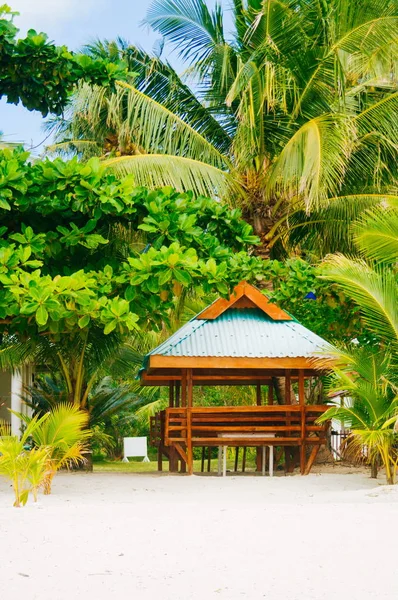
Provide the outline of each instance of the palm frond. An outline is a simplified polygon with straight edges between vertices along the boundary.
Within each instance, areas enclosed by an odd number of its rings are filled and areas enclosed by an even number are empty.
[[[53,446],[56,451],[57,448],[62,449],[71,446],[78,442],[83,442],[89,439],[90,435],[90,431],[86,429],[89,418],[88,413],[68,403],[61,403],[52,408],[51,412],[47,413],[47,417],[43,422],[40,427],[36,428],[31,435],[38,446]],[[30,418],[23,415],[21,417],[28,425],[31,421]]]
[[[46,152],[49,154],[54,154],[66,156],[66,157],[75,154],[80,154],[84,153],[84,157],[87,159],[91,156],[99,156],[102,152],[102,146],[99,141],[91,140],[70,139],[59,142],[46,147]]]
[[[189,86],[181,78],[168,62],[157,57],[152,56],[146,53],[141,49],[128,44],[122,51],[122,58],[129,64],[130,70],[135,73],[134,86],[139,90],[177,115],[181,117],[183,121],[192,127],[209,141],[223,154],[228,154],[232,142],[230,135],[233,131],[233,118],[230,114],[228,120],[215,117],[208,107],[201,102]],[[221,73],[229,70],[224,56],[217,57],[214,52],[213,60],[222,61]],[[225,54],[228,50],[228,46],[223,50]],[[225,88],[228,88],[229,83],[225,82]]]
[[[132,408],[142,402],[136,391],[134,384],[121,384],[117,385],[113,383],[110,377],[104,377],[92,391],[89,403],[90,426],[94,426],[98,424],[103,420],[118,412],[126,408]]]
[[[398,259],[398,209],[389,209],[382,206],[376,210],[367,211],[353,226],[354,241],[365,255],[381,263],[396,263]]]
[[[155,415],[159,412],[167,407],[168,403],[167,399],[162,398],[158,398],[140,407],[135,413],[135,419],[140,423],[145,424],[149,423],[151,417]]]
[[[356,80],[383,76],[388,80],[391,76],[391,65],[396,63],[398,55],[398,45],[395,31],[398,23],[398,16],[386,13],[386,5],[383,6],[379,15],[370,18],[364,22],[354,23],[352,28],[344,29],[340,38],[336,39],[312,71],[303,90],[298,97],[291,117],[293,122],[304,110],[306,101],[310,102],[316,92],[321,95],[329,96],[333,88],[345,92],[345,72],[342,62],[342,52],[356,58],[350,62],[350,76]]]
[[[118,82],[118,91],[109,98],[109,114],[108,119],[111,124],[121,123],[120,134],[125,140],[133,140],[135,144],[149,152],[159,152],[176,155],[185,156],[206,162],[211,165],[220,168],[225,168],[229,166],[228,158],[222,154],[201,134],[173,112],[147,95],[125,82]]]
[[[316,207],[327,202],[329,196],[338,196],[343,182],[355,135],[355,129],[349,119],[333,115],[323,115],[307,122],[294,134],[285,146],[271,169],[268,185],[268,192],[274,194],[278,191],[289,197],[302,198],[304,204],[307,209]]]
[[[377,131],[379,135],[381,135],[388,139],[397,146],[398,130],[398,121],[397,117],[398,109],[398,91],[385,97],[368,107],[356,116],[356,122],[358,127],[359,135],[365,135],[371,132]]]
[[[385,194],[364,194],[360,193],[328,198],[326,205],[312,211],[308,214],[305,210],[301,209],[290,211],[271,229],[269,236],[274,244],[281,237],[289,248],[304,247],[321,257],[331,253],[354,253],[355,249],[350,229],[353,222],[369,209],[373,208],[375,212],[385,211],[385,206],[397,200],[396,196]]]
[[[228,173],[202,162],[184,157],[160,154],[139,154],[141,155],[117,157],[105,160],[104,164],[120,175],[133,174],[137,185],[146,186],[150,188],[155,188],[169,185],[181,191],[191,190],[198,195],[228,197],[229,192],[236,187],[233,179]]]
[[[202,61],[208,57],[216,44],[224,42],[222,15],[220,7],[216,6],[214,12],[210,12],[209,8],[204,0],[153,0],[147,12],[146,22],[174,45],[178,47],[180,56],[193,62]]]
[[[22,340],[15,336],[11,336],[3,335],[0,351],[0,370],[9,370],[13,371],[16,370],[24,364],[35,360],[36,354],[36,344],[31,338],[27,340]]]
[[[346,295],[352,299],[359,306],[365,323],[373,333],[386,342],[398,345],[398,290],[395,273],[387,269],[373,269],[365,261],[352,259],[338,254],[332,256],[325,261],[327,272],[324,278],[334,282],[342,286]]]
[[[81,85],[75,95],[73,113],[79,116],[75,126],[80,127],[81,137],[86,134],[91,141],[105,140],[108,132],[113,132],[118,140],[119,148],[124,154],[132,148],[139,154],[140,152],[168,154],[187,157],[205,162],[218,168],[226,169],[229,165],[229,159],[223,154],[197,130],[186,122],[176,113],[126,82],[118,82],[116,92],[109,95],[105,89],[98,86]],[[96,135],[96,139],[92,140],[92,135]]]

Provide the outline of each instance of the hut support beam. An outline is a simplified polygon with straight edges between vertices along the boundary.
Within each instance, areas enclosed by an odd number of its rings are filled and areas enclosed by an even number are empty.
[[[174,381],[170,381],[169,386],[169,407],[172,408],[174,407],[174,388],[175,386]]]
[[[305,387],[304,374],[303,370],[299,370],[299,404],[301,408],[301,434],[300,457],[300,472],[303,476],[305,472],[306,450],[305,440],[306,436],[306,425],[305,402]]]
[[[193,458],[192,435],[192,416],[193,394],[193,388],[192,369],[187,369],[186,376],[186,388],[187,410],[187,464],[188,474],[191,475],[193,474]]]
[[[287,369],[285,372],[285,405],[291,405],[291,372]],[[285,455],[285,472],[292,472],[292,467],[293,461],[292,463],[291,449],[288,445],[284,447]],[[290,413],[286,413],[286,419],[287,426],[291,426]]]
[[[261,472],[263,468],[263,452],[261,447],[256,448],[256,470],[257,472]],[[257,406],[261,406],[262,403],[261,384],[259,381],[256,386],[256,402]]]

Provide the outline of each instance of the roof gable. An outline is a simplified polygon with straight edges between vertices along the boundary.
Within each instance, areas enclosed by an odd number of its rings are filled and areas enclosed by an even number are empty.
[[[274,304],[269,301],[267,297],[254,287],[244,281],[235,287],[229,299],[219,298],[203,311],[197,315],[196,319],[201,320],[213,320],[217,318],[230,308],[258,308],[274,321],[293,321],[292,317],[287,313]]]

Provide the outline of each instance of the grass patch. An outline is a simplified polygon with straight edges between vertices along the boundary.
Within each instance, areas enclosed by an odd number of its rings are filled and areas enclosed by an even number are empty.
[[[152,473],[157,472],[157,461],[143,462],[140,460],[130,460],[127,464],[120,461],[105,461],[94,462],[93,468],[94,472],[109,472],[132,473]],[[211,472],[218,472],[218,463],[217,459],[212,459],[211,464]],[[194,460],[194,472],[201,472],[201,460]],[[227,460],[227,471],[233,471],[234,467],[234,460]],[[249,472],[254,470],[254,465],[248,463],[245,470]],[[163,472],[168,472],[168,461],[163,461]],[[205,471],[207,471],[207,460],[205,463]],[[239,471],[241,471],[241,467],[239,463]]]
[[[94,472],[120,472],[124,473],[129,472],[133,473],[150,472],[157,472],[157,461],[151,461],[145,463],[141,461],[129,461],[128,463],[124,463],[120,461],[103,461],[99,462],[94,462],[93,467]],[[164,464],[164,470],[168,470],[168,464],[166,461]]]

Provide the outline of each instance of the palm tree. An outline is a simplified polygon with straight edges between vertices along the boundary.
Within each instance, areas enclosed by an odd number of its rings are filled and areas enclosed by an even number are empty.
[[[191,77],[191,87],[180,78],[168,62],[134,47],[123,41],[95,43],[85,49],[91,55],[126,60],[134,76],[119,85],[113,95],[103,88],[82,85],[73,97],[66,120],[58,124],[58,150],[74,151],[85,157],[94,154],[102,156],[109,166],[120,173],[134,173],[138,184],[153,186],[169,185],[241,203],[263,241],[265,255],[286,243],[315,242],[318,248],[338,249],[344,235],[324,236],[324,230],[346,230],[346,223],[365,209],[396,198],[393,191],[396,180],[398,94],[396,73],[398,46],[395,32],[398,24],[398,6],[396,0],[324,0],[233,0],[231,4],[233,20],[231,34],[227,36],[223,10],[218,4],[212,12],[204,0],[154,0],[148,12],[147,23],[175,48],[187,66],[186,77]]]
[[[392,364],[391,354],[365,347],[353,349],[338,352],[330,387],[330,391],[339,393],[343,390],[348,399],[345,405],[338,405],[327,410],[318,421],[322,422],[332,419],[337,419],[350,429],[350,433],[345,441],[344,450],[347,457],[366,459],[372,466],[372,475],[377,476],[377,465],[380,461],[385,468],[387,483],[394,484],[398,460],[398,454],[396,446],[398,435],[394,428],[394,423],[398,405],[398,380]]]
[[[342,287],[346,296],[354,301],[360,308],[364,323],[370,332],[374,335],[377,342],[385,351],[391,352],[394,363],[398,365],[398,292],[397,269],[398,247],[398,203],[397,206],[386,209],[382,212],[373,210],[367,211],[362,216],[353,226],[354,242],[362,256],[358,258],[347,257],[341,254],[332,255],[326,259],[325,264],[327,270],[324,277]]]
[[[347,440],[355,452],[359,451],[364,445],[368,447],[370,461],[375,465],[380,458],[385,467],[388,483],[393,483],[398,462],[396,425],[398,416],[398,289],[397,270],[398,248],[398,205],[382,211],[367,210],[352,227],[354,241],[362,257],[353,259],[340,254],[328,257],[325,263],[327,267],[326,278],[338,284],[344,291],[345,295],[358,304],[365,324],[374,338],[367,346],[351,352],[343,351],[337,355],[338,361],[334,369],[334,391],[345,390],[354,402],[349,407],[336,407],[327,411],[321,419],[337,418],[350,424],[353,431]]]
[[[11,435],[6,425],[0,422],[0,475],[11,481],[15,498],[14,506],[19,507],[26,504],[30,493],[32,490],[36,502],[37,498],[37,489],[43,482],[46,476],[48,453],[48,448],[37,448],[27,451],[27,447],[30,439],[48,418],[47,414],[41,417],[35,417],[30,420],[25,429],[21,437],[17,436]]]
[[[24,401],[31,409],[34,416],[41,416],[65,404],[73,406],[87,415],[88,427],[98,434],[96,426],[126,408],[130,408],[145,401],[137,392],[136,382],[132,383],[135,373],[141,365],[142,356],[134,348],[130,341],[113,332],[106,336],[98,329],[93,329],[83,334],[80,330],[71,338],[50,339],[45,336],[39,336],[26,339],[19,339],[14,336],[4,336],[0,353],[0,368],[14,370],[27,363],[34,364],[36,373],[35,382],[24,390]],[[91,469],[91,453],[87,451],[84,465],[86,469]]]
[[[40,426],[35,428],[30,432],[36,448],[47,450],[45,478],[42,483],[45,494],[50,494],[53,479],[58,470],[73,465],[77,465],[84,460],[84,452],[87,448],[87,444],[92,432],[87,428],[88,422],[88,414],[72,404],[62,403],[55,407],[43,417],[39,419]],[[19,416],[29,428],[32,422],[35,423],[37,418],[19,414]]]
[[[43,409],[48,410],[51,406],[51,397],[58,397],[59,401],[71,403],[84,410],[94,409],[89,403],[94,390],[105,377],[111,374],[115,379],[125,377],[134,367],[141,358],[123,335],[113,332],[107,336],[98,328],[92,328],[85,332],[78,330],[74,336],[50,339],[45,336],[39,336],[19,339],[15,336],[4,336],[0,353],[0,368],[13,370],[25,363],[34,363],[39,373],[48,373],[50,377],[42,380]],[[115,405],[131,402],[131,396],[125,391],[116,397],[108,398],[107,409],[111,409]]]

